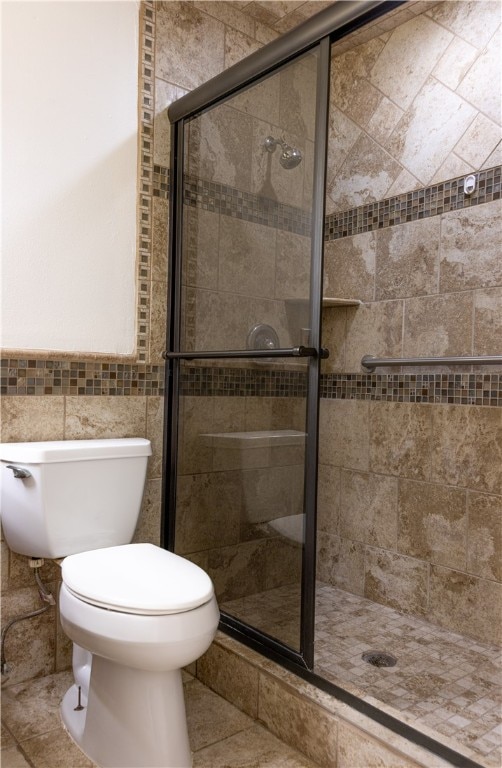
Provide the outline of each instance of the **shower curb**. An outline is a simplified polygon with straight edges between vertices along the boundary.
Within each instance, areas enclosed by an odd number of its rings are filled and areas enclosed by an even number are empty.
[[[369,759],[383,768],[446,768],[478,765],[473,756],[458,754],[458,746],[446,739],[441,741],[445,748],[455,751],[459,759],[452,762],[413,742],[332,695],[231,637],[219,631],[211,648],[196,664],[196,678],[239,709],[259,721],[276,736],[325,768],[366,765]],[[395,712],[384,704],[369,698],[367,703],[395,719]],[[437,734],[429,729],[421,728],[424,737],[437,741]]]

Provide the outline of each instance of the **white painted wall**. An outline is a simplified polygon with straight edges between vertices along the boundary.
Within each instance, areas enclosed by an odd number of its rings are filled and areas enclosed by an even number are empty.
[[[16,0],[2,3],[2,156],[3,174],[2,326],[1,345],[7,349],[129,354],[135,351],[136,295],[135,291],[138,61],[138,2],[61,2],[27,2]]]

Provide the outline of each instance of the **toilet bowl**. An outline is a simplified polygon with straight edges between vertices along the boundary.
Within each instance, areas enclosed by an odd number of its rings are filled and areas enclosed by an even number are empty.
[[[63,628],[74,644],[73,660],[74,682],[61,704],[62,720],[75,742],[97,765],[106,768],[187,768],[192,765],[188,737],[180,668],[195,661],[212,644],[220,615],[209,575],[189,561],[152,544],[131,544],[140,509],[151,443],[143,438],[110,439],[0,444],[1,515],[5,538],[12,552],[36,558],[63,559],[60,616]]]
[[[219,613],[211,582],[207,574],[191,562],[150,544],[131,544],[72,555],[64,560],[62,566],[63,583],[60,594],[60,612],[63,629],[74,643],[74,684],[64,697],[61,710],[63,721],[72,738],[93,761],[105,768],[184,768],[192,765],[187,729],[181,674],[181,668],[193,662],[206,651],[213,639],[218,625]]]

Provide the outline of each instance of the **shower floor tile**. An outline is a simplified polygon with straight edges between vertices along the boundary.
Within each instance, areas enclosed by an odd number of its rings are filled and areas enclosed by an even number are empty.
[[[439,740],[445,735],[450,746],[457,747],[484,766],[498,768],[502,765],[502,688],[501,650],[498,646],[486,645],[336,588],[318,582],[316,600],[315,673],[374,704],[384,704],[389,712]],[[222,604],[223,610],[287,642],[287,637],[298,638],[299,587],[292,585]],[[362,660],[362,652],[372,650],[392,655],[398,661],[394,667],[375,667]],[[289,629],[285,621],[289,605]]]

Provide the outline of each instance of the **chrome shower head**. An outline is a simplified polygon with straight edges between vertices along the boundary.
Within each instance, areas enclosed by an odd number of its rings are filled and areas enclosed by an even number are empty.
[[[282,150],[279,160],[282,167],[286,169],[291,169],[297,167],[303,158],[302,153],[300,150],[287,144],[283,139],[276,139],[271,136],[269,136],[265,139],[264,146],[267,152],[274,153],[278,144]]]
[[[302,154],[300,150],[289,145],[285,145],[281,154],[279,158],[279,161],[283,168],[288,169],[294,168],[299,165],[302,160]]]

